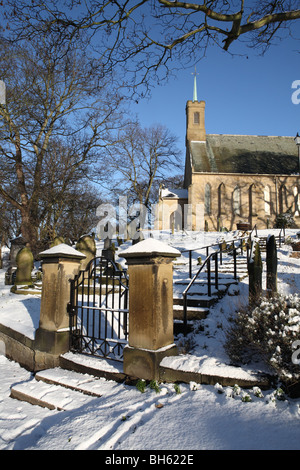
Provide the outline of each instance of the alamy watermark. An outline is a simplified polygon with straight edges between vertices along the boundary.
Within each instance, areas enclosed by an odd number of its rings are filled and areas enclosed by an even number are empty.
[[[291,97],[292,103],[296,105],[300,103],[300,80],[293,80],[291,88],[296,90],[293,92]]]
[[[160,234],[166,230],[180,230],[184,231],[197,230],[204,230],[204,204],[198,204],[194,205],[188,204],[181,205],[175,202],[174,204],[152,204],[150,208],[138,203],[128,205],[127,196],[120,197],[118,207],[108,203],[99,205],[96,212],[96,216],[100,218],[97,227],[97,236],[101,239],[111,239],[117,236],[124,239],[136,239],[140,236],[140,231],[153,231],[154,238],[160,238]]]
[[[292,348],[295,349],[295,350],[292,355],[292,363],[298,365],[300,364],[300,340],[297,340],[292,343]]]
[[[0,105],[5,105],[6,103],[6,87],[4,81],[0,80]]]

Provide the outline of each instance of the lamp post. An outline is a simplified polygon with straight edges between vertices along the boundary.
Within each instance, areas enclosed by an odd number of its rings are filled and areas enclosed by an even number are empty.
[[[297,131],[297,134],[295,138],[294,139],[295,142],[298,148],[298,155],[299,171],[299,176],[300,174],[300,137]]]

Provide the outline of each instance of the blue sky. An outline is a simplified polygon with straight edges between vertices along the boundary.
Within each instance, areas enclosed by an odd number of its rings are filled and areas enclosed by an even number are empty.
[[[244,51],[248,57],[239,55],[233,56],[217,48],[210,49],[206,57],[197,64],[197,82],[198,100],[206,101],[206,133],[261,135],[276,135],[295,136],[300,130],[300,104],[296,105],[292,103],[292,83],[296,80],[300,80],[300,66],[299,41],[285,40],[278,45],[274,46],[263,56],[253,49],[243,49],[235,43],[230,51],[234,53]],[[141,101],[133,107],[133,111],[137,114],[143,126],[149,126],[155,123],[160,123],[166,126],[170,131],[178,136],[178,144],[184,155],[185,143],[185,111],[186,101],[193,99],[193,66],[180,72],[164,86],[159,86],[154,89],[150,100]]]

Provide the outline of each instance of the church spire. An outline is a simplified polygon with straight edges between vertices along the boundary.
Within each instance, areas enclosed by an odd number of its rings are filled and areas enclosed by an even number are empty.
[[[194,79],[193,96],[193,102],[198,101],[197,94],[197,83],[196,78],[197,74],[196,69],[196,65],[195,67],[195,71],[191,74],[194,75]]]
[[[196,65],[193,73],[194,77],[193,100],[188,100],[186,107],[186,135],[187,141],[206,142],[205,119],[205,101],[198,101],[197,90],[197,78]]]

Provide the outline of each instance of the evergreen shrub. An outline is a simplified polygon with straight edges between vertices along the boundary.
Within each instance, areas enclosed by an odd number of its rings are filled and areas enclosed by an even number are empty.
[[[295,228],[296,226],[295,220],[294,219],[290,210],[286,211],[288,212],[278,214],[275,221],[274,228]]]
[[[259,300],[255,304],[242,309],[238,312],[226,334],[226,339],[225,348],[232,361],[236,364],[242,364],[249,363],[253,361],[264,361],[271,369],[282,383],[288,386],[300,381],[300,367],[299,360],[295,360],[295,348],[300,342],[300,299],[298,295],[290,295],[284,296],[278,294],[270,298],[263,298]]]

